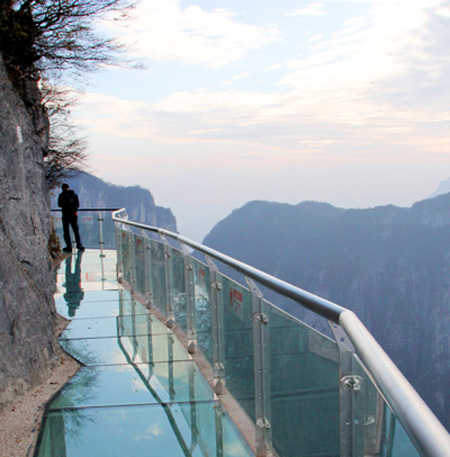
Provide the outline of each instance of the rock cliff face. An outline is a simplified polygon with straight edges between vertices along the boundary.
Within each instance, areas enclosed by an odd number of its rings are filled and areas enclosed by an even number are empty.
[[[87,173],[81,173],[65,181],[75,190],[79,197],[81,207],[88,208],[118,208],[125,207],[130,220],[164,228],[176,232],[177,228],[176,220],[170,209],[157,206],[152,195],[148,190],[138,186],[120,186],[109,183]],[[83,242],[86,247],[98,247],[98,229],[96,223],[83,227],[82,216],[86,213],[79,212],[80,230]],[[115,248],[115,237],[114,227],[110,220],[110,214],[105,215],[104,235],[106,247]],[[60,189],[55,189],[52,196],[52,208],[57,208],[57,199]],[[62,231],[58,226],[58,234],[62,242]]]
[[[43,154],[46,148],[47,124],[46,119],[38,104],[34,105],[30,102],[26,107],[23,98],[19,97],[8,80],[3,64],[0,58],[0,352],[0,404],[8,401],[16,394],[46,377],[56,357],[55,320],[51,263],[47,245],[51,229],[48,193],[44,177]]]
[[[204,243],[300,287],[355,311],[360,318],[450,431],[450,394],[449,390],[450,366],[450,193],[417,203],[410,208],[401,208],[390,206],[361,210],[342,210],[323,203],[306,202],[295,206],[265,202],[252,202],[237,210],[218,224],[205,239]],[[292,302],[284,301],[281,305],[324,332],[327,327],[326,320],[309,315]],[[276,299],[269,294],[269,300]]]

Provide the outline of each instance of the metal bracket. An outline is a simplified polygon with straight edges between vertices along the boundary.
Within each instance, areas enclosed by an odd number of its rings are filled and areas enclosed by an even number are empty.
[[[363,381],[362,377],[355,375],[346,375],[348,376],[344,376],[341,380],[341,383],[344,389],[347,390],[351,390],[354,392],[361,390],[363,382]]]
[[[271,427],[271,425],[269,421],[264,417],[261,417],[257,419],[256,424],[259,427],[263,429],[269,430]]]
[[[253,315],[253,319],[255,322],[259,322],[262,324],[268,324],[269,320],[267,315],[263,313],[256,313]]]
[[[141,228],[140,231],[143,237],[147,238],[148,240],[149,238],[147,231]]]
[[[249,288],[252,295],[253,296],[259,299],[263,299],[263,294],[254,281],[250,278],[246,276],[244,276],[244,278]]]
[[[211,271],[212,272],[218,272],[218,268],[217,267],[210,257],[208,255],[204,254],[205,259],[207,264]]]
[[[340,441],[341,455],[347,455],[355,457],[363,457],[365,444],[364,437],[364,426],[365,392],[363,388],[363,381],[362,377],[354,374],[355,364],[355,350],[353,345],[345,332],[340,325],[330,322],[330,326],[339,350],[339,368],[340,384],[339,388],[340,404]]]

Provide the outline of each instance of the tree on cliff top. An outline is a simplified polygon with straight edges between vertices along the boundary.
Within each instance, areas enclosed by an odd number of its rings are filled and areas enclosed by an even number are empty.
[[[44,152],[47,181],[51,187],[68,171],[77,169],[85,156],[81,140],[73,136],[70,125],[67,121],[68,103],[64,93],[56,89],[54,84],[67,70],[79,77],[83,72],[95,70],[103,63],[114,63],[121,48],[114,40],[100,36],[94,29],[94,22],[109,14],[116,15],[113,19],[123,17],[132,6],[129,0],[0,0],[0,52],[9,77],[15,88],[34,118],[37,107],[42,108],[46,115],[51,117],[49,145]],[[37,81],[44,81],[45,95],[37,87]]]

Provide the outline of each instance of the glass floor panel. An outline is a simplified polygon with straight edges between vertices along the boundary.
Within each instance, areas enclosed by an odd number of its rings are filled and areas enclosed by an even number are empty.
[[[106,406],[122,406],[140,404],[151,404],[177,402],[202,401],[213,401],[213,395],[212,390],[201,374],[193,361],[170,362],[172,363],[163,362],[152,364],[123,365],[92,367],[83,367],[60,391],[49,406],[49,410],[67,409]]]
[[[118,321],[116,317],[98,317],[100,318],[82,319],[77,319],[72,321],[62,333],[60,339],[96,338],[101,337],[113,337],[117,336],[118,330]],[[154,335],[171,333],[167,327],[157,319],[152,318],[149,313],[135,316],[120,316],[119,322],[121,323],[120,334],[123,336],[150,334]]]
[[[77,339],[65,339],[60,340],[60,344],[63,349],[83,364],[89,366],[120,364],[126,364],[128,360],[125,355],[129,356],[132,361],[144,362],[148,362],[147,357],[143,357],[140,349],[148,347],[149,339],[146,335],[131,337],[122,337],[120,340],[116,337],[103,338]],[[153,335],[151,341],[154,346],[153,353],[153,362],[162,362],[170,360],[176,361],[181,360],[189,360],[190,356],[178,340],[171,335]],[[133,358],[135,351],[136,355],[140,355],[141,359],[137,360]],[[173,351],[172,356],[168,355],[170,351]]]
[[[117,303],[118,299],[118,290],[100,291],[93,291],[81,292],[80,296],[76,297],[65,294],[55,298],[56,309],[59,314],[67,319],[100,317],[105,316],[117,316],[119,313],[119,308]]]
[[[37,457],[97,457],[101,456],[116,457],[179,457],[202,457],[218,455],[244,457],[253,455],[227,415],[223,413],[215,402],[176,403],[161,405],[153,405],[50,411],[45,415],[45,427],[38,444]],[[216,442],[223,448],[218,451]],[[219,435],[222,439],[215,439]]]
[[[116,251],[104,251],[105,258],[100,258],[100,250],[88,250],[83,253],[77,252],[70,255],[63,260],[57,272],[57,285],[56,294],[79,293],[81,283],[84,290],[102,290],[117,289],[117,268]]]

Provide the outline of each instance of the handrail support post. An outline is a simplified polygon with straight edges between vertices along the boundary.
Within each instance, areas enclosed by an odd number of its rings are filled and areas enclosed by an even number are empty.
[[[255,416],[256,420],[255,439],[256,455],[259,457],[264,457],[268,456],[272,441],[271,416],[271,396],[270,373],[270,332],[269,321],[263,299],[263,294],[251,278],[244,277],[252,296],[252,312],[253,317],[252,322],[253,344],[254,375],[255,395]]]
[[[136,270],[135,247],[135,238],[134,234],[130,229],[128,232],[128,245],[129,255],[130,271],[130,275],[129,280],[130,278],[131,292],[135,294],[136,280]]]
[[[186,246],[182,243],[180,243],[184,264],[185,293],[186,311],[187,336],[188,338],[188,352],[192,354],[194,353],[197,345],[197,329],[196,320],[195,299],[194,276],[194,270],[190,254]]]
[[[217,267],[210,257],[204,255],[210,270],[210,291],[211,319],[213,360],[214,391],[218,395],[222,395],[225,384],[225,348],[224,325],[223,299],[222,288],[222,284]]]
[[[170,245],[166,237],[162,234],[159,235],[161,239],[164,247],[164,257],[165,279],[165,293],[166,307],[167,327],[171,328],[175,322],[174,306],[173,287],[173,268],[172,257],[170,251]]]
[[[150,239],[147,234],[146,231],[141,229],[142,236],[144,237],[144,274],[145,272],[144,281],[144,286],[145,290],[143,290],[147,305],[151,305],[151,300],[153,287],[152,278],[151,255],[151,244]]]
[[[344,331],[338,324],[330,322],[331,329],[336,341],[339,352],[339,409],[340,443],[341,455],[352,457],[364,457],[364,406],[365,386],[363,386],[363,378],[355,374],[354,366],[355,360],[355,349]]]

